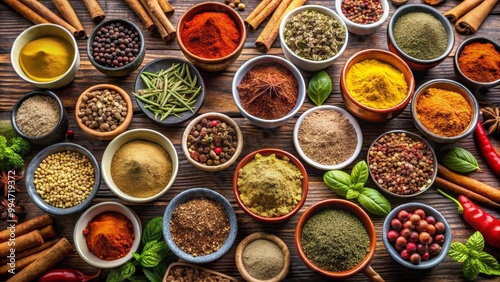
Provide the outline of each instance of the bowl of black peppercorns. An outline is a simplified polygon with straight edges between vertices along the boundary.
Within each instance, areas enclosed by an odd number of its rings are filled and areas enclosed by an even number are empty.
[[[181,142],[183,151],[186,158],[192,165],[203,171],[216,172],[226,169],[234,163],[242,151],[243,143],[243,136],[239,127],[235,121],[222,113],[210,112],[201,115],[192,120],[185,129]]]
[[[87,42],[87,56],[94,67],[101,72],[109,76],[117,77],[129,75],[137,69],[142,64],[146,51],[144,42],[144,38],[139,28],[133,23],[129,21],[121,19],[112,19],[103,22],[96,26],[91,33]]]

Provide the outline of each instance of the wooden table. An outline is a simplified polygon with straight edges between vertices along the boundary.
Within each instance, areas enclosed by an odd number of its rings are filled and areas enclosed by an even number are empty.
[[[186,123],[168,127],[158,126],[146,117],[134,101],[134,115],[130,128],[148,128],[159,131],[172,140],[179,154],[180,164],[179,174],[171,190],[158,200],[148,204],[125,204],[137,212],[144,224],[153,217],[162,216],[169,201],[180,192],[193,187],[206,187],[222,193],[232,204],[237,214],[239,229],[236,241],[228,253],[218,260],[205,266],[242,279],[235,266],[234,257],[237,244],[246,236],[256,231],[265,231],[281,237],[291,250],[292,262],[287,281],[318,281],[322,278],[307,268],[298,257],[293,241],[294,230],[298,219],[305,210],[313,204],[323,199],[338,198],[322,181],[323,172],[306,165],[309,176],[309,191],[306,202],[301,211],[286,223],[269,226],[254,221],[237,206],[232,190],[232,179],[235,165],[222,172],[210,173],[199,171],[187,162],[180,147],[180,140]],[[292,130],[299,115],[314,105],[307,100],[297,116],[281,128],[266,130],[253,126],[241,115],[233,102],[230,85],[235,72],[247,60],[263,54],[256,50],[254,42],[263,26],[256,31],[249,32],[244,49],[238,60],[226,70],[218,73],[203,73],[207,88],[207,97],[200,113],[211,112],[222,112],[234,118],[244,132],[244,149],[239,159],[256,149],[274,147],[286,150],[298,156],[292,142]],[[14,103],[24,94],[36,89],[16,75],[10,63],[10,48],[17,35],[33,24],[2,3],[0,9],[0,120],[8,120]],[[61,97],[70,118],[70,129],[75,130],[75,138],[71,141],[82,145],[90,150],[99,161],[108,142],[95,140],[86,136],[79,130],[74,117],[76,99],[83,90],[97,83],[112,83],[124,88],[128,93],[132,92],[138,71],[124,78],[107,77],[96,70],[90,63],[86,54],[86,40],[78,40],[81,57],[81,65],[76,77],[70,85],[54,91]],[[372,216],[377,233],[377,249],[371,265],[386,281],[417,280],[428,281],[465,280],[462,274],[462,265],[454,261],[448,256],[439,266],[427,271],[414,271],[401,266],[388,255],[382,242],[382,225],[384,218]],[[136,16],[122,0],[99,0],[100,5],[106,13],[106,19],[121,18],[130,20],[138,24],[145,36],[147,52],[143,65],[157,58],[169,56],[183,58],[176,41],[164,42],[156,34],[148,32]],[[333,91],[325,104],[344,106],[340,95],[339,80],[340,71],[347,58],[356,52],[368,48],[388,49],[386,38],[387,21],[379,32],[370,36],[349,35],[349,45],[343,54],[327,69],[333,81]],[[445,216],[452,230],[454,241],[465,242],[474,231],[457,213],[456,205],[438,194],[434,188],[411,200],[432,205]],[[359,121],[363,131],[364,141],[362,151],[357,160],[365,159],[368,147],[375,137],[387,130],[402,129],[416,132],[408,107],[399,117],[386,123],[376,124]],[[457,46],[468,37],[456,33],[455,48],[444,62],[428,72],[415,74],[417,85],[434,78],[456,79],[453,70],[453,58]],[[483,172],[471,174],[475,178],[500,188],[499,178],[493,174],[484,161],[472,136],[456,144],[470,150],[478,160]],[[500,15],[496,12],[489,16],[475,35],[488,37],[500,43]],[[68,216],[55,217],[55,226],[60,236],[66,237],[72,242],[73,227],[81,213]],[[84,262],[75,251],[56,267],[78,268],[92,274],[96,270]],[[88,34],[95,25],[81,1],[70,0]],[[26,220],[42,213],[30,200],[21,182],[19,197],[27,212]],[[170,19],[175,26],[183,12],[199,0],[171,0],[176,12]],[[500,103],[500,86],[490,90],[487,95],[477,95],[480,105]],[[106,201],[122,202],[102,183],[94,204]],[[260,1],[246,0],[246,11],[238,11],[245,18]],[[458,4],[460,0],[447,0],[436,9],[443,12]],[[267,54],[282,56],[279,40],[276,40]],[[308,1],[307,4],[319,4],[334,9],[334,1]],[[500,260],[500,251],[487,246],[485,250]],[[395,207],[408,201],[390,197],[391,205]],[[26,159],[27,164],[40,149],[34,148]],[[349,280],[368,280],[363,274],[357,274]],[[53,4],[48,0],[39,0],[55,11]],[[307,83],[313,74],[303,71]],[[100,280],[104,281],[108,272],[104,270]],[[499,218],[500,212],[486,209]],[[5,228],[5,222],[0,222],[0,228]],[[391,16],[396,8],[391,5]],[[375,187],[370,179],[368,186]],[[422,3],[414,0],[409,3]]]

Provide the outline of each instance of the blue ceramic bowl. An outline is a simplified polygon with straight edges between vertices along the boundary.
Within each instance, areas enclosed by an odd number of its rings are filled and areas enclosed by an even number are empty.
[[[385,219],[383,225],[383,231],[382,235],[384,246],[391,257],[400,264],[408,268],[418,270],[429,269],[434,267],[444,260],[448,253],[452,240],[451,230],[445,218],[435,209],[428,205],[417,202],[411,202],[396,207],[391,211]],[[445,240],[441,245],[442,249],[439,255],[432,257],[426,261],[422,261],[418,264],[414,264],[409,261],[403,259],[393,245],[388,239],[386,235],[391,228],[390,224],[392,219],[397,218],[398,213],[402,210],[407,210],[408,212],[412,212],[419,208],[423,209],[427,215],[435,216],[437,222],[443,222],[445,226]]]
[[[166,242],[172,252],[178,257],[189,262],[197,264],[209,263],[216,260],[225,254],[231,247],[235,241],[238,229],[236,215],[229,201],[223,196],[217,192],[206,188],[192,188],[180,193],[171,200],[165,211],[163,219],[163,235]],[[200,256],[194,256],[184,251],[175,244],[170,233],[170,223],[173,211],[181,204],[193,198],[203,198],[201,197],[214,200],[221,204],[227,213],[230,225],[230,230],[227,238],[225,242],[219,250],[211,254]]]
[[[60,98],[53,92],[48,90],[36,90],[26,94],[17,101],[13,108],[11,115],[11,123],[16,133],[20,136],[27,140],[32,144],[44,147],[64,140],[69,126],[69,121],[67,113]],[[23,102],[29,98],[40,95],[52,97],[57,102],[60,112],[60,117],[58,122],[52,131],[44,135],[39,137],[35,137],[29,136],[22,132],[18,126],[16,120],[16,116],[19,109]]]
[[[54,144],[42,150],[32,159],[27,168],[25,175],[25,185],[29,196],[32,202],[43,211],[53,215],[67,215],[79,212],[83,210],[91,204],[99,189],[101,181],[101,175],[99,165],[95,157],[91,153],[90,151],[80,145],[67,142]],[[90,161],[94,169],[94,185],[91,193],[84,201],[77,205],[69,208],[59,208],[46,203],[36,191],[36,188],[34,184],[34,173],[42,161],[48,156],[54,153],[61,152],[64,151],[72,151],[77,152],[87,157]]]

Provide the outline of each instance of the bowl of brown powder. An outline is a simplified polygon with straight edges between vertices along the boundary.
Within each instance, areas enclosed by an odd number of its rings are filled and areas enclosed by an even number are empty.
[[[156,131],[148,129],[132,129],[121,134],[111,141],[104,152],[101,163],[103,178],[109,189],[119,197],[124,200],[136,203],[144,203],[156,200],[168,191],[174,183],[178,170],[178,157],[174,146],[170,140],[162,134]]]
[[[302,159],[312,166],[318,169],[325,170],[341,169],[347,166],[355,160],[359,154],[361,150],[363,142],[363,135],[358,122],[350,113],[339,107],[327,105],[315,107],[304,112],[298,119],[293,132],[293,139],[295,147]]]

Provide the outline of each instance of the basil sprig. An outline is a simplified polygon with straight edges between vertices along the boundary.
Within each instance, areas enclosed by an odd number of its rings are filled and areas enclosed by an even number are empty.
[[[477,161],[471,153],[465,149],[460,147],[454,147],[446,152],[442,159],[443,165],[451,170],[461,173],[469,173],[478,170],[479,166]]]
[[[332,191],[341,196],[346,197],[347,200],[356,199],[361,205],[361,206],[371,213],[377,215],[387,215],[391,210],[391,203],[379,192],[373,188],[363,187],[368,179],[368,167],[366,161],[359,161],[353,168],[350,174],[340,170],[332,170],[325,173],[323,177],[324,182]]]
[[[484,245],[484,238],[480,232],[476,230],[467,241],[466,244],[459,242],[452,242],[448,254],[452,259],[463,264],[463,273],[466,279],[470,281],[475,280],[479,273],[483,273],[487,275],[491,275],[500,276],[500,264],[493,256],[483,251]]]
[[[311,101],[318,106],[322,105],[329,96],[332,91],[332,81],[329,75],[326,71],[322,70],[314,75],[311,79],[308,85],[308,96]]]
[[[166,271],[166,267],[169,263],[169,260],[175,259],[170,255],[172,254],[166,243],[162,239],[162,217],[157,217],[150,220],[143,231],[142,240],[143,247],[141,252],[133,252],[132,254],[135,260],[129,261],[123,265],[115,269],[111,270],[107,277],[107,282],[113,282],[129,280],[132,281],[146,281],[161,282]]]

